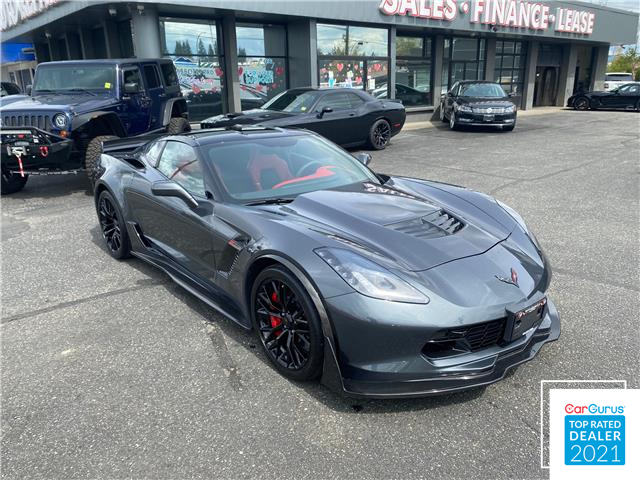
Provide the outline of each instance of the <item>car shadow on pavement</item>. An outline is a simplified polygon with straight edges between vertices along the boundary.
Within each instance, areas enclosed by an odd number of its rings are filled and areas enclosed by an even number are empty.
[[[50,198],[66,196],[73,193],[79,192],[83,192],[87,195],[93,195],[87,176],[83,172],[78,174],[50,175],[31,175],[28,180],[23,190],[4,197],[7,199],[21,199]]]
[[[282,381],[291,383],[327,407],[337,412],[357,414],[428,410],[472,401],[484,395],[485,386],[466,391],[423,398],[403,399],[363,399],[351,398],[333,391],[318,381],[306,382],[296,382],[282,377]],[[264,352],[254,332],[243,328],[191,294],[177,284],[163,271],[136,258],[125,260],[126,265],[137,270],[151,279],[150,285],[164,287],[166,291],[188,307],[207,324],[218,327],[234,342],[243,347],[269,368],[272,368],[271,363]],[[92,240],[105,255],[109,255],[104,245],[100,228],[96,225],[90,229]],[[212,349],[220,342],[212,340]],[[216,335],[215,329],[211,331],[208,335]],[[240,365],[238,370],[242,371],[246,366]]]

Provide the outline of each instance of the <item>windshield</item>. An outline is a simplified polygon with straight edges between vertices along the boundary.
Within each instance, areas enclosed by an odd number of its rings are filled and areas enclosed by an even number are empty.
[[[475,84],[462,84],[461,89],[460,96],[474,97],[497,98],[506,97],[507,95],[500,85],[491,83],[479,83]]]
[[[77,64],[75,65],[52,65],[50,66],[42,65],[38,67],[33,88],[34,93],[50,91],[58,92],[63,91],[83,90],[98,91],[114,91],[116,87],[116,70],[114,65],[84,64]]]
[[[233,141],[226,143],[202,146],[203,155],[212,166],[221,186],[233,201],[245,203],[251,201],[285,197],[289,198],[305,193],[320,190],[337,188],[361,182],[380,183],[375,174],[349,154],[324,139],[309,135],[280,136],[269,138],[244,138],[240,141]]]
[[[275,111],[281,111],[293,113],[302,113],[310,110],[317,98],[319,92],[313,91],[285,91],[272,99],[261,107],[263,109]]]
[[[605,80],[606,81],[633,81],[633,78],[631,74],[607,74]]]

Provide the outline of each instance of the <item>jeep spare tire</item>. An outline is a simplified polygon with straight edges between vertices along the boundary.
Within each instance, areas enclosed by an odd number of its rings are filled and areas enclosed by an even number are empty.
[[[182,117],[175,117],[170,119],[167,129],[167,134],[173,135],[191,131],[191,126],[189,122],[186,118]]]
[[[94,184],[97,178],[100,158],[103,151],[103,142],[119,138],[120,137],[109,135],[99,136],[92,139],[88,144],[85,154],[85,160],[84,165],[88,177],[92,185]]]

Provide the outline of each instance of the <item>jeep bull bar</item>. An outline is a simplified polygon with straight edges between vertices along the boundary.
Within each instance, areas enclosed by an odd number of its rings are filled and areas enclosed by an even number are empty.
[[[69,169],[70,165],[70,158],[73,151],[73,140],[33,127],[11,127],[0,130],[0,134],[2,146],[0,153],[2,169],[23,176],[27,174],[53,174],[76,173],[82,169],[75,165],[76,168]]]

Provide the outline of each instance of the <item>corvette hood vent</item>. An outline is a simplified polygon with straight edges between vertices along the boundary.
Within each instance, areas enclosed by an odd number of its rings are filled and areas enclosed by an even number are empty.
[[[463,228],[464,224],[457,218],[443,210],[439,209],[424,216],[401,222],[387,225],[388,227],[405,234],[413,236],[422,239],[430,239],[454,234]]]

